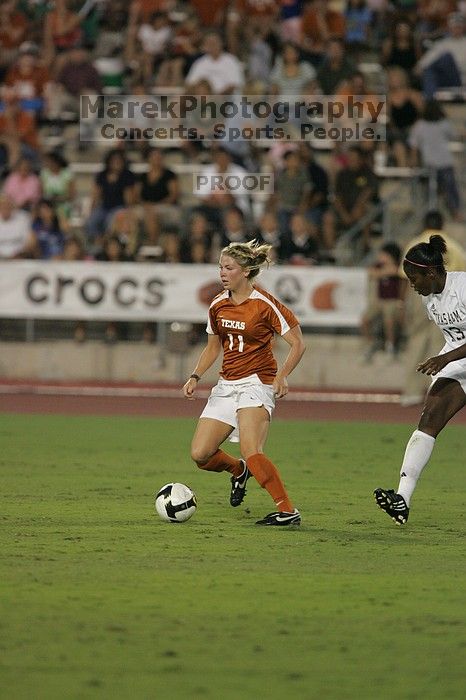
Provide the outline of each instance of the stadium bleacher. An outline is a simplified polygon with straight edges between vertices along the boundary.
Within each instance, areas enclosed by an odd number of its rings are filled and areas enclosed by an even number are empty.
[[[64,237],[78,235],[88,247],[88,258],[99,252],[86,235],[86,224],[91,211],[95,178],[102,171],[109,144],[97,141],[81,141],[77,113],[65,99],[60,115],[48,113],[49,96],[64,87],[64,70],[72,59],[73,80],[78,84],[83,73],[100,85],[100,92],[110,98],[122,94],[179,96],[188,90],[180,79],[203,52],[203,35],[213,27],[225,41],[225,50],[234,52],[249,91],[267,95],[274,89],[270,81],[257,78],[250,60],[253,43],[259,40],[272,58],[268,70],[280,64],[285,39],[293,38],[301,53],[300,60],[316,68],[325,58],[326,45],[321,37],[299,32],[299,22],[291,23],[280,11],[280,2],[272,3],[278,12],[267,18],[267,31],[260,37],[241,30],[239,35],[233,33],[228,13],[218,16],[218,24],[203,25],[195,4],[185,0],[168,4],[133,1],[129,7],[120,2],[71,0],[67,5],[68,18],[77,31],[50,35],[47,28],[53,20],[53,12],[33,13],[27,3],[19,3],[9,21],[19,28],[16,44],[8,47],[0,67],[2,114],[8,116],[10,103],[27,108],[24,91],[35,92],[44,105],[33,113],[37,123],[37,142],[11,122],[0,124],[0,166],[3,185],[14,170],[17,154],[32,158],[40,175],[47,151],[56,151],[67,160],[74,185],[72,200],[54,202]],[[449,211],[437,182],[437,172],[422,165],[400,166],[390,149],[360,142],[366,157],[365,166],[374,172],[379,182],[377,206],[362,219],[373,233],[363,240],[361,222],[338,232],[339,240],[334,260],[345,265],[366,264],[385,240],[396,240],[401,243],[416,231],[427,208],[441,208],[459,240],[465,244],[464,231],[458,224],[464,213]],[[329,36],[340,36],[351,63],[363,76],[367,100],[370,95],[385,94],[387,86],[387,67],[381,46],[398,21],[413,22],[415,47],[419,56],[449,31],[447,17],[433,17],[430,24],[413,14],[413,3],[365,3],[373,15],[364,43],[355,50],[345,33],[346,2],[327,2]],[[183,212],[183,223],[200,202],[193,194],[193,175],[212,161],[212,150],[208,139],[200,146],[187,146],[180,138],[146,143],[110,142],[127,155],[130,169],[138,178],[149,170],[146,145],[163,149],[164,168],[169,168],[178,179],[179,193],[177,205]],[[460,190],[464,187],[466,176],[464,140],[466,120],[466,91],[460,86],[445,88],[440,86],[436,94],[454,133],[448,145]],[[283,150],[264,138],[246,148],[232,150],[233,158],[251,172],[280,172]],[[346,146],[327,137],[311,141],[317,162],[329,175],[331,206],[337,173],[346,167]],[[264,197],[257,199],[248,214],[248,235],[255,235],[260,216],[271,203]],[[165,14],[166,33],[157,34],[148,20],[152,4]],[[325,249],[319,220],[317,224],[323,260],[327,265],[335,251]],[[422,85],[418,71],[408,74],[412,85],[419,91]],[[313,13],[312,1],[301,8],[301,13]],[[241,15],[248,2],[232,4]],[[172,82],[160,83],[160,75],[169,76],[173,70]],[[99,244],[103,244],[107,232],[103,229]],[[37,212],[31,208],[31,220],[37,219]],[[164,246],[163,229],[158,245]],[[141,38],[150,35],[153,45]],[[312,86],[319,96],[319,84]],[[310,26],[307,14],[304,26]],[[280,235],[291,236],[286,229]]]

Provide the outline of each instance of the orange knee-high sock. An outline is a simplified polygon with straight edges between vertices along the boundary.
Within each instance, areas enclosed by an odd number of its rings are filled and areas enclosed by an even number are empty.
[[[230,455],[219,449],[209,460],[206,464],[198,464],[199,468],[204,470],[218,472],[227,471],[236,477],[241,475],[244,469],[243,464],[240,460]]]
[[[289,498],[278,471],[274,464],[263,454],[257,453],[247,459],[247,465],[249,469],[262,488],[266,489],[276,504],[279,511],[292,512],[294,508]]]

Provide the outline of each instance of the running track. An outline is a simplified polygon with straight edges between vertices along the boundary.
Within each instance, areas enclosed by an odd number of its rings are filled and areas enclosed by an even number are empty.
[[[198,417],[208,394],[208,388],[200,386],[197,399],[189,401],[183,398],[179,387],[160,385],[84,384],[20,382],[0,382],[0,413],[14,413],[80,415],[115,415],[181,417]],[[398,394],[367,392],[354,392],[307,390],[291,390],[287,397],[278,401],[274,416],[278,419],[290,419],[320,421],[358,421],[417,424],[421,410],[420,406],[406,408],[400,407]],[[453,419],[452,423],[466,425],[466,408]]]

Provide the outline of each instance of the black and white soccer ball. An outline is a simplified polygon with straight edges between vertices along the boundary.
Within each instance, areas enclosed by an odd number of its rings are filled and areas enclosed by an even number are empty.
[[[155,505],[156,511],[162,520],[167,522],[180,523],[185,522],[190,519],[195,512],[197,507],[197,502],[195,494],[189,487],[184,484],[175,482],[164,485],[158,492],[155,497]]]

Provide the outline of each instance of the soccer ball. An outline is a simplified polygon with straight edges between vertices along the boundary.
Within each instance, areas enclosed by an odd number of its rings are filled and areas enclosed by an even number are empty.
[[[197,506],[196,496],[190,488],[181,483],[168,483],[159,490],[155,498],[155,507],[157,512],[161,519],[167,522],[180,523],[185,522],[190,519],[196,510]]]

